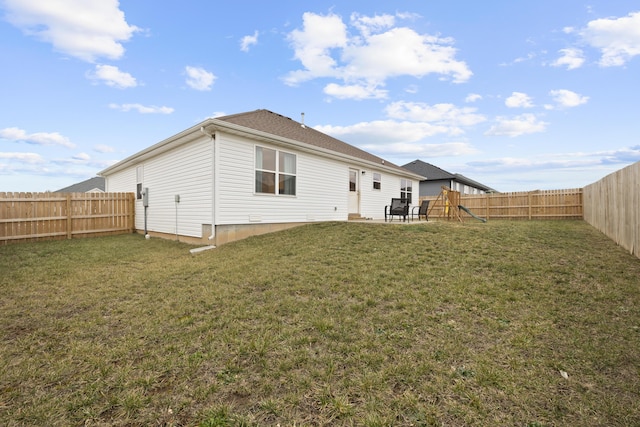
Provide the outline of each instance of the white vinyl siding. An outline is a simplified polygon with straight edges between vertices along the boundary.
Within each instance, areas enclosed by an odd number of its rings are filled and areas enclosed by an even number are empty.
[[[276,197],[266,194],[255,193],[255,171],[254,167],[255,143],[233,135],[219,133],[216,143],[219,144],[220,156],[217,207],[217,224],[276,223],[298,222],[347,219],[348,165],[324,159],[286,147],[286,148],[260,143],[262,147],[279,150],[296,155],[296,196]]]
[[[107,176],[107,191],[135,192],[137,182],[136,167],[144,166],[143,186],[149,188],[147,231],[196,237],[202,237],[202,224],[227,225],[282,223],[347,220],[349,205],[349,168],[359,170],[360,186],[360,214],[367,218],[384,219],[384,207],[395,197],[399,197],[401,179],[407,177],[384,169],[369,168],[355,162],[322,156],[287,145],[274,144],[264,140],[256,140],[218,130],[214,141],[204,136],[152,157]],[[256,145],[296,155],[296,195],[279,196],[255,192],[255,149]],[[144,210],[141,200],[136,200],[136,229],[144,230]],[[380,174],[381,189],[373,189],[373,173]],[[414,204],[417,203],[417,194],[414,186]],[[175,195],[180,195],[180,203],[175,202]],[[214,166],[214,145],[217,160]]]
[[[144,186],[149,189],[148,227],[149,231],[157,231],[167,233],[176,233],[187,236],[202,237],[202,224],[211,224],[212,188],[212,163],[211,143],[209,139],[201,139],[162,154],[144,163]],[[175,195],[180,195],[180,203],[175,202]]]
[[[387,172],[377,171],[381,176],[381,190],[373,189],[373,174],[367,170],[363,178],[361,189],[361,215],[367,218],[380,219],[384,219],[384,207],[390,204],[392,198],[399,198],[400,190],[401,177]]]
[[[202,237],[202,224],[211,224],[212,220],[211,210],[212,202],[212,162],[211,143],[208,138],[201,138],[147,160],[142,163],[107,177],[108,186],[114,191],[123,191],[134,192],[137,184],[136,167],[142,165],[144,169],[143,187],[149,188],[149,206],[147,210],[147,230],[171,234],[177,233],[185,236]],[[136,229],[144,230],[144,208],[141,200],[136,200]],[[180,195],[180,202],[176,206],[175,195]]]
[[[137,181],[136,176],[136,171],[135,166],[115,173],[105,178],[105,192],[128,192],[135,193]]]

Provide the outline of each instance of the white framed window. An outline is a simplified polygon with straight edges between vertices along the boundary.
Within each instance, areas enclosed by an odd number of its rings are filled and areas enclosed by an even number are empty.
[[[411,202],[412,204],[412,182],[411,180],[401,179],[401,190],[400,197],[404,199],[408,199],[410,204]]]
[[[137,181],[136,190],[136,197],[138,200],[142,199],[142,193],[144,173],[143,166],[141,165],[136,167],[136,183]]]
[[[380,190],[381,188],[381,174],[379,173],[375,173],[374,171],[373,176],[373,189],[376,190]]]
[[[289,195],[296,196],[297,160],[297,156],[291,153],[259,146],[255,146],[255,192],[266,194]]]

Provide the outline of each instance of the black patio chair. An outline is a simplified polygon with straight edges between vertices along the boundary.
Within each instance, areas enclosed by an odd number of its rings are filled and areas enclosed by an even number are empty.
[[[411,220],[413,220],[415,215],[416,215],[416,210],[418,210],[417,215],[419,221],[421,216],[424,216],[426,221],[428,221],[428,210],[430,201],[428,200],[423,200],[419,206],[414,206],[411,211]]]
[[[385,206],[385,223],[388,217],[390,222],[393,218],[395,216],[401,217],[403,221],[407,221],[409,216],[409,199],[392,198],[391,205]]]

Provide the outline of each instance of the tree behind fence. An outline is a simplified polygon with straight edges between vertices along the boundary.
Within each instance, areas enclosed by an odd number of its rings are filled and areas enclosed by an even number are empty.
[[[134,232],[134,193],[4,193],[0,192],[0,244],[41,240],[68,239]]]

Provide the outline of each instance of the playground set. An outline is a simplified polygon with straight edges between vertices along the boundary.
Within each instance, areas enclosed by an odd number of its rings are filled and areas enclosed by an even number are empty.
[[[431,211],[435,208],[439,201],[441,201],[444,208],[444,217],[449,220],[453,219],[457,219],[461,222],[463,222],[463,218],[460,214],[460,210],[462,210],[474,218],[482,222],[486,222],[487,220],[476,215],[466,207],[460,204],[460,192],[452,190],[448,187],[442,185],[441,191],[435,201],[431,206],[427,215],[431,215]]]

